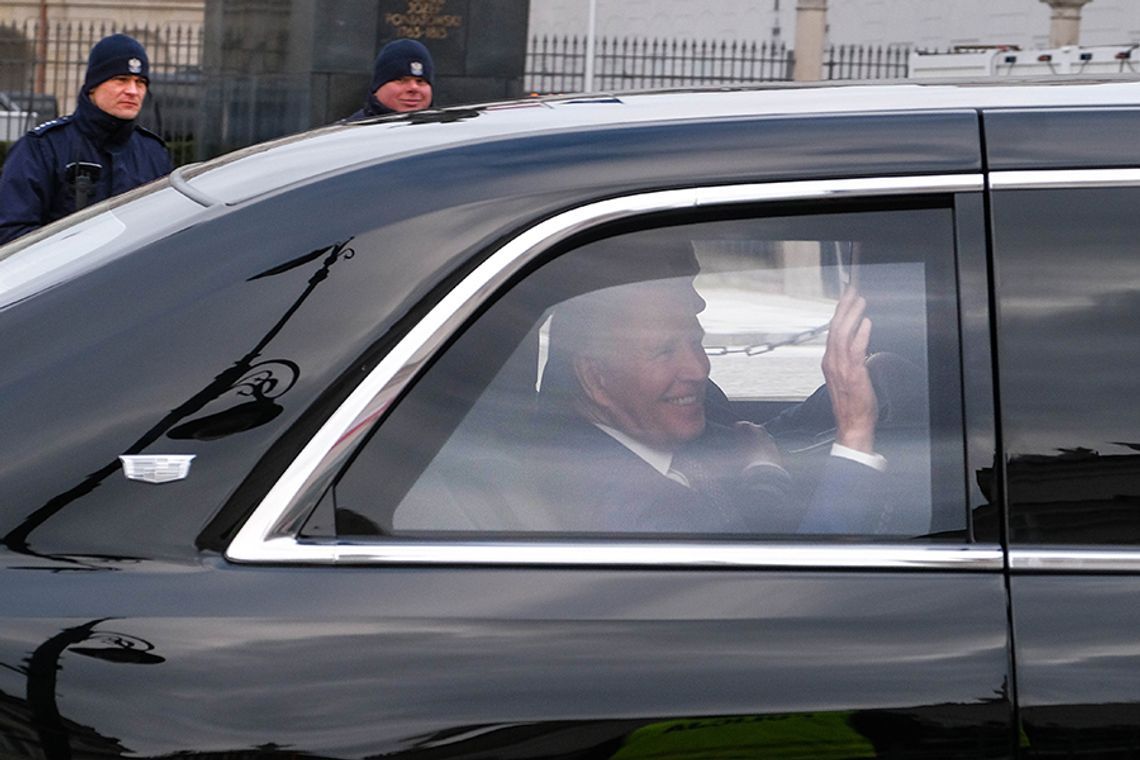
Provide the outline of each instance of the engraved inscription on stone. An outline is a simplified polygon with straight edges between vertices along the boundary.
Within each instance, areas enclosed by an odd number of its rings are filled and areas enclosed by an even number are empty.
[[[463,20],[462,15],[445,13],[446,0],[407,0],[406,7],[403,11],[385,13],[384,19],[393,29],[396,36],[417,39],[438,40],[447,39],[450,31],[461,27]]]

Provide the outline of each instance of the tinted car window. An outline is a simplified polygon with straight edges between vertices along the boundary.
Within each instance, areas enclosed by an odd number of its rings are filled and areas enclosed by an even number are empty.
[[[1000,326],[999,359],[1012,539],[1021,542],[1136,544],[1140,539],[1140,422],[1135,401],[1140,360],[1140,290],[1140,258],[1135,254],[1140,227],[1135,214],[1140,188],[1001,191],[995,194],[994,208]]]
[[[578,245],[531,274],[486,311],[407,394],[340,477],[305,532],[320,535],[333,508],[341,535],[504,534],[760,534],[842,533],[913,536],[964,528],[961,428],[953,288],[953,215],[948,208],[910,208],[737,218],[634,231]],[[888,463],[884,471],[832,455],[837,426],[820,366],[839,293],[852,285],[863,295],[873,324],[868,354],[880,410],[875,449]],[[605,356],[624,367],[596,381],[606,388],[591,393],[584,356]],[[702,456],[698,469],[713,467],[714,478],[684,470]]]

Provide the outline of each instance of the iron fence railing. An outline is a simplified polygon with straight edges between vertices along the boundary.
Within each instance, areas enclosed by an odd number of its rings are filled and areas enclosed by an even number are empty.
[[[183,159],[177,152],[186,148],[182,144],[194,134],[200,114],[200,81],[203,38],[201,24],[126,27],[110,23],[68,21],[41,25],[36,19],[25,22],[0,24],[0,108],[0,141],[14,140],[35,124],[72,111],[86,70],[86,60],[92,46],[103,37],[116,32],[125,32],[142,42],[148,53],[151,85],[140,120],[143,125],[161,134],[170,142],[176,161]]]
[[[741,84],[792,80],[794,67],[794,52],[781,43],[720,41],[659,40],[602,37],[595,40],[593,86],[596,91]],[[585,89],[587,41],[583,36],[533,36],[529,42],[526,60],[525,87],[531,93],[579,92]],[[908,76],[909,48],[850,45],[839,45],[826,48],[822,65],[823,78],[828,80],[901,78]]]
[[[909,74],[910,48],[894,46],[884,47],[880,46],[838,45],[827,48],[822,64],[822,78],[826,80],[850,80],[906,78]]]
[[[790,51],[781,43],[672,40],[601,37],[595,43],[593,90],[622,90],[698,86],[786,80],[791,78],[793,60]],[[586,88],[585,76],[587,40],[574,36],[552,37],[533,37],[528,45],[525,86],[528,91],[538,93],[579,92]]]

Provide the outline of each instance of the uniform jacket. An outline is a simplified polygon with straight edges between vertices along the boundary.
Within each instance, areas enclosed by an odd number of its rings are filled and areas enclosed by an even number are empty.
[[[370,118],[397,113],[396,111],[385,106],[378,101],[374,94],[370,94],[363,107],[348,117],[342,120],[342,123],[350,123]]]
[[[131,121],[119,119],[102,111],[84,95],[80,97],[76,113],[39,125],[17,141],[10,151],[0,174],[0,242],[6,242],[76,211],[75,170],[67,168],[81,162],[101,166],[86,192],[86,206],[127,191],[167,174],[173,169],[171,159],[162,139]]]

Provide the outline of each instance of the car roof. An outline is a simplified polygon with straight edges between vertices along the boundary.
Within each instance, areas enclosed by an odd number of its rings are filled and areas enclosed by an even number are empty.
[[[237,203],[302,182],[409,155],[472,143],[562,132],[628,128],[655,123],[769,117],[795,117],[929,111],[1104,107],[1140,107],[1140,79],[1130,77],[1089,79],[1068,77],[1044,78],[1001,77],[971,80],[906,80],[809,84],[774,83],[761,86],[562,95],[440,109],[327,126],[246,148],[205,163],[183,167],[172,177],[175,186],[205,205]]]

